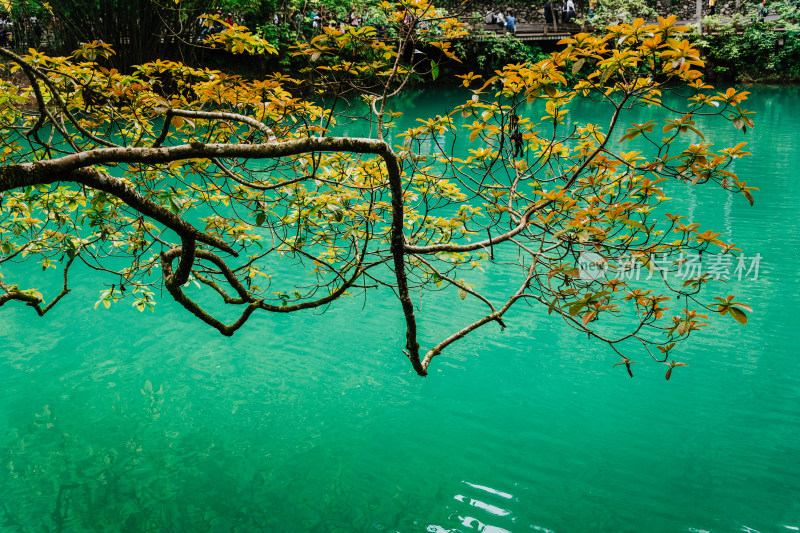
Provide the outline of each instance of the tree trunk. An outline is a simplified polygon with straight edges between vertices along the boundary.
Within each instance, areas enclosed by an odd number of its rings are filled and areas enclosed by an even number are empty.
[[[701,35],[703,34],[702,22],[702,18],[703,0],[696,0],[696,16],[697,20],[698,30]]]

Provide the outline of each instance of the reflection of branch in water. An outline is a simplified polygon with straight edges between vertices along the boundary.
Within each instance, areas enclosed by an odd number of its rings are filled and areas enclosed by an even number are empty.
[[[62,513],[62,498],[66,490],[76,488],[77,488],[81,485],[75,484],[70,484],[66,485],[61,485],[57,495],[55,508],[52,515],[56,525],[54,531],[59,532],[63,531],[65,516],[66,513]]]

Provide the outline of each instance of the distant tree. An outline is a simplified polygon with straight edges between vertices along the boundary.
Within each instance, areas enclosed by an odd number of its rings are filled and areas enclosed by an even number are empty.
[[[629,23],[638,18],[642,18],[646,20],[654,20],[658,17],[659,13],[650,3],[645,0],[603,0],[599,4],[591,21],[589,21],[593,26],[601,30],[607,26],[623,23]]]
[[[114,56],[107,58],[107,62],[119,70],[125,71],[131,66],[158,59],[191,61],[202,47],[198,46],[198,40],[206,24],[213,23],[207,16],[215,16],[217,8],[223,9],[223,17],[230,11],[252,12],[258,3],[244,0],[115,0],[21,0],[15,3],[14,10],[17,19],[22,21],[30,14],[37,14],[42,19],[42,24],[50,27],[51,48],[55,48],[58,53],[69,54],[83,43],[98,41],[111,45],[115,52]]]
[[[22,57],[2,48],[0,53],[31,81],[28,88],[5,82],[0,85],[0,268],[18,262],[29,268],[61,270],[61,291],[49,296],[2,271],[0,305],[21,301],[42,315],[67,298],[71,270],[78,264],[96,271],[101,291],[96,307],[129,301],[139,310],[154,309],[161,288],[192,314],[225,335],[232,335],[258,311],[285,313],[327,307],[340,298],[381,286],[394,291],[407,322],[405,353],[418,374],[425,375],[433,358],[459,339],[489,323],[504,326],[508,310],[526,304],[539,306],[618,353],[630,374],[633,355],[642,352],[674,369],[676,344],[705,326],[710,313],[727,314],[745,324],[749,308],[730,297],[709,298],[702,290],[715,276],[702,272],[677,285],[671,275],[692,252],[716,252],[736,262],[735,248],[672,211],[663,187],[667,180],[717,187],[752,201],[751,188],[730,170],[735,159],[746,154],[743,145],[715,149],[696,127],[697,116],[715,115],[744,131],[753,123],[740,105],[748,93],[731,89],[717,93],[701,80],[699,52],[680,37],[674,18],[616,26],[606,37],[582,35],[562,41],[564,49],[537,63],[508,65],[482,84],[474,74],[464,75],[465,103],[398,133],[393,102],[411,76],[437,78],[440,65],[415,50],[438,49],[444,58],[453,56],[446,38],[464,34],[457,20],[430,16],[433,7],[421,1],[386,13],[398,30],[395,42],[376,41],[373,27],[330,30],[295,48],[296,57],[308,60],[306,71],[250,80],[167,61],[144,63],[128,75],[98,66],[97,59],[114,53],[106,43],[90,43],[66,59],[33,52]],[[485,306],[485,313],[464,317],[463,327],[421,350],[413,294],[449,289],[456,303],[471,298]],[[602,124],[566,122],[569,103],[586,98],[603,104]],[[233,51],[270,49],[255,37],[231,31],[214,38]],[[478,269],[501,271],[512,280],[506,287],[481,288],[475,281]],[[337,125],[356,118],[369,134],[359,137],[337,135]],[[625,124],[628,111],[646,105],[654,118],[642,124]],[[287,264],[299,275],[295,281],[272,278],[274,264]],[[464,134],[471,144],[467,153],[453,152],[454,138]],[[684,97],[681,109],[661,103],[667,91]],[[225,323],[222,308],[238,309],[238,317]],[[159,82],[166,71],[175,82],[169,87]]]

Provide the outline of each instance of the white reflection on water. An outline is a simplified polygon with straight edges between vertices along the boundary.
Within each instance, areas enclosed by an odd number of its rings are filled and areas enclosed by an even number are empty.
[[[472,499],[462,495],[456,495],[453,499],[463,502],[465,502],[474,507],[482,509],[491,514],[498,516],[506,516],[512,513],[511,511],[503,509],[499,507],[483,502],[479,500]]]
[[[502,517],[505,521],[513,523],[517,520],[512,517],[512,511],[477,498],[489,499],[496,497],[504,499],[507,504],[509,500],[517,501],[512,494],[483,485],[471,483],[462,479],[463,484],[473,489],[481,491],[485,495],[473,497],[462,494],[457,494],[453,497],[456,501],[467,504],[471,508],[478,509],[486,513],[485,521],[488,517]],[[461,527],[453,529],[438,525],[429,525],[426,530],[431,533],[454,533],[462,531],[462,527],[482,533],[512,533],[509,529],[487,523],[476,517],[470,516],[464,513],[462,508],[461,512],[454,513],[449,519],[459,521]]]
[[[480,532],[485,533],[512,533],[505,529],[487,524],[482,523],[481,521],[476,518],[470,517],[460,517],[462,525],[469,528],[474,529]]]
[[[502,492],[486,486],[474,484],[466,481],[462,482],[471,487],[491,493],[504,498],[508,499],[512,498],[512,495],[504,492]]]
[[[482,533],[512,533],[508,530],[480,522],[478,519],[470,517],[459,517],[463,525],[471,529],[475,529]],[[438,525],[431,525],[426,528],[427,533],[459,533],[459,530],[450,530]],[[529,527],[535,531],[539,531],[543,533],[555,533],[554,531],[546,528],[535,525]]]

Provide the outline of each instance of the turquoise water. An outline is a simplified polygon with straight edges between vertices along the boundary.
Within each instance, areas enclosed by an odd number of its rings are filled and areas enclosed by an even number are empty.
[[[666,382],[661,364],[639,364],[635,379],[629,379],[613,354],[540,311],[516,310],[503,333],[492,325],[447,350],[433,362],[429,378],[417,378],[400,352],[404,333],[400,307],[388,292],[336,303],[325,315],[258,316],[232,338],[220,337],[167,299],[159,301],[156,313],[140,313],[126,305],[94,310],[98,290],[84,283],[42,319],[24,306],[5,306],[0,313],[0,531],[221,531],[556,532],[795,531],[800,529],[800,395],[798,303],[800,296],[799,255],[800,90],[759,88],[745,107],[758,111],[756,128],[744,137],[755,156],[737,162],[737,173],[760,188],[754,207],[717,189],[676,185],[670,192],[685,199],[684,210],[693,220],[725,232],[725,240],[762,257],[759,279],[731,283],[730,291],[755,308],[747,328],[725,319],[684,348],[681,359],[689,363]],[[427,296],[419,305],[429,319],[423,336],[461,324],[452,299]],[[426,93],[408,103],[421,115],[442,112],[449,96]],[[709,134],[716,143],[735,143],[742,137],[728,126]],[[591,120],[593,108],[577,106],[576,113]]]

